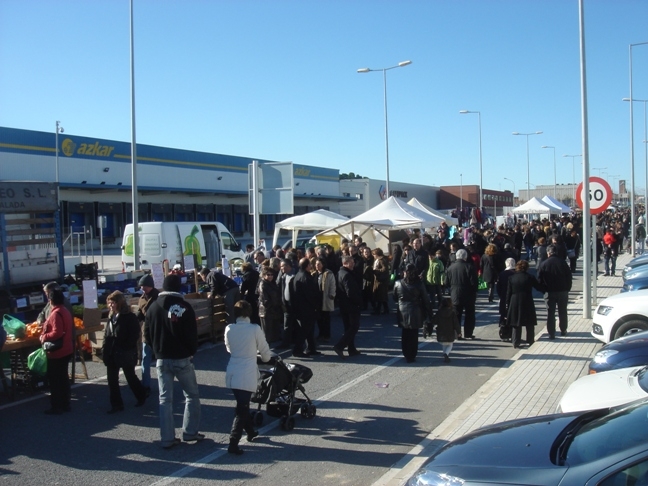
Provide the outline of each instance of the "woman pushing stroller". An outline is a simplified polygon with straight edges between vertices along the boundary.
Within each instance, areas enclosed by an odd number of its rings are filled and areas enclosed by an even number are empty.
[[[244,452],[239,446],[239,442],[244,429],[247,434],[247,439],[250,443],[258,434],[254,427],[250,412],[250,401],[252,394],[256,391],[259,378],[259,371],[257,365],[257,352],[259,353],[263,362],[267,362],[273,357],[263,331],[259,325],[251,323],[252,307],[247,301],[241,300],[234,305],[234,314],[236,322],[227,326],[224,335],[225,344],[228,351],[231,355],[226,372],[226,384],[232,391],[236,400],[236,414],[232,425],[228,450],[229,453],[240,455]]]

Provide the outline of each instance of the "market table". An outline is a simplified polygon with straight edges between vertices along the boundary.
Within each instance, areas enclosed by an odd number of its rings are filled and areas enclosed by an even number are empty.
[[[11,386],[9,386],[1,362],[0,365],[0,379],[4,388],[10,399],[14,395],[16,383],[19,376],[25,376],[28,372],[26,363],[28,355],[41,345],[39,336],[14,340],[7,340],[0,352],[11,352],[11,358],[10,362],[11,368]],[[77,337],[96,332],[102,331],[104,327],[103,323],[87,327],[79,328],[74,328],[75,333],[74,342],[76,343],[75,356],[72,361],[72,384],[77,377],[75,372],[76,352],[79,350]],[[84,372],[79,378],[88,378],[87,370],[82,352],[80,354],[81,362]]]

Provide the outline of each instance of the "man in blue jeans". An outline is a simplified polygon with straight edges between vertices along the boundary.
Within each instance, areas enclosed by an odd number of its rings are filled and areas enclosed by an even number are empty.
[[[149,308],[146,314],[145,325],[145,339],[151,346],[157,359],[156,366],[158,377],[160,426],[162,448],[169,449],[180,443],[180,439],[175,437],[175,428],[173,416],[173,386],[175,377],[181,385],[186,399],[182,429],[184,441],[201,441],[205,437],[199,431],[201,409],[198,386],[192,358],[197,349],[197,328],[195,312],[180,293],[181,285],[180,276],[172,274],[166,277],[163,284],[163,290]]]

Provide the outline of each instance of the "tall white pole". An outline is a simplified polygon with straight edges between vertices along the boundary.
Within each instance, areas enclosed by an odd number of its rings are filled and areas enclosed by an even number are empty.
[[[587,94],[586,71],[584,16],[583,0],[579,0],[580,51],[581,91],[582,121],[582,144],[583,166],[583,239],[582,243],[583,253],[583,318],[591,319],[591,311],[592,301],[590,292],[592,277],[591,273],[592,265],[592,256],[595,251],[596,247],[595,233],[592,229],[590,212],[589,189],[589,162],[588,129]],[[592,268],[596,269],[595,264]]]
[[[375,69],[363,68],[357,70],[358,73],[364,73],[382,71],[383,75],[384,91],[384,107],[385,129],[386,164],[386,198],[390,197],[390,193],[389,156],[388,127],[387,93],[386,75],[386,71],[397,68],[406,66],[412,63],[409,59],[401,62],[397,65],[386,68]]]
[[[460,211],[463,211],[463,187],[462,174],[460,174]]]
[[[56,172],[55,176],[57,195],[57,206],[60,205],[60,181],[59,176],[60,178],[59,171],[59,133],[63,130],[60,125],[60,121],[56,121],[55,132],[55,172]]]
[[[386,69],[382,69],[383,73],[384,89],[384,107],[385,129],[385,138],[386,160],[386,198],[390,198],[390,190],[389,186],[390,182],[389,165],[389,159],[388,124],[387,92],[386,75]]]
[[[131,102],[131,164],[132,186],[132,211],[133,233],[134,269],[139,271],[140,267],[140,261],[139,234],[138,227],[139,223],[138,218],[138,200],[137,177],[137,160],[136,137],[135,95],[135,79],[134,56],[134,29],[133,6],[133,0],[130,0],[130,40]]]

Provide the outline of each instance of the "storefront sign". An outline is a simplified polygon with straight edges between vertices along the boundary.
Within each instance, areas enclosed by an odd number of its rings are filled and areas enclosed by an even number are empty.
[[[10,181],[8,182],[0,182],[0,212],[5,213],[18,213],[36,211],[54,211],[58,208],[57,199],[57,185],[53,183],[32,182],[18,181]]]

